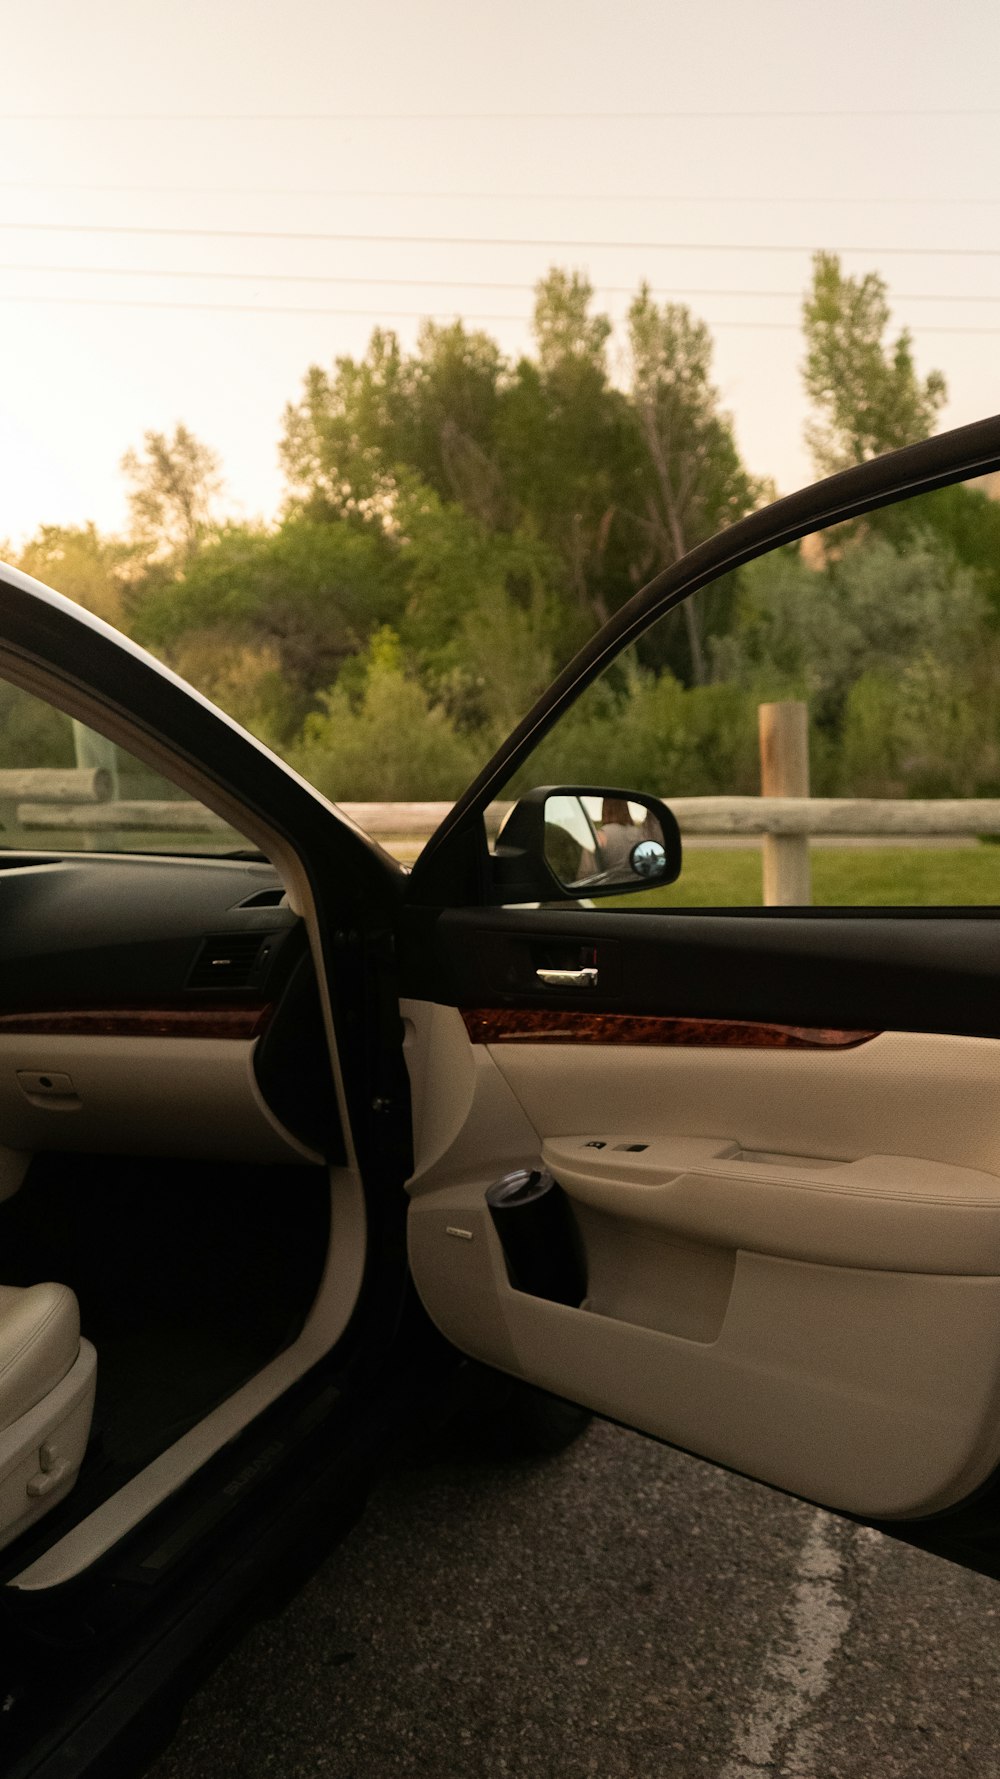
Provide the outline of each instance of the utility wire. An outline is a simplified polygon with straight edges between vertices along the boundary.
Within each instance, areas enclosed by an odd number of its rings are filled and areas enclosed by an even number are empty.
[[[798,197],[763,195],[758,193],[697,195],[678,193],[602,192],[573,192],[438,190],[286,187],[199,186],[134,184],[52,183],[0,179],[0,190],[148,195],[227,196],[366,200],[373,199],[426,201],[527,202],[571,202],[715,204],[809,205],[922,206],[953,207],[960,206],[999,207],[1000,198],[958,195],[936,198],[929,197],[823,196],[808,194]]]
[[[458,311],[394,310],[383,309],[175,302],[158,300],[19,295],[0,293],[0,302],[28,306],[39,304],[68,306],[204,312],[316,316],[335,316],[486,321],[511,321],[529,324],[532,317],[524,313],[498,313],[463,316]],[[724,319],[709,321],[711,329],[738,329],[795,332],[801,331],[796,323],[749,320]],[[931,323],[915,323],[917,331],[956,335],[999,335],[1000,327],[979,326],[961,327]]]
[[[652,122],[731,119],[762,122],[796,120],[877,119],[983,119],[1000,117],[1000,108],[935,107],[931,108],[733,109],[694,108],[662,111],[631,109],[623,111],[496,111],[444,112],[424,111],[234,112],[180,112],[102,113],[70,112],[0,113],[0,122],[37,123],[63,122],[118,123],[289,123],[404,122],[460,123],[479,122]]]
[[[186,227],[30,222],[0,221],[0,230],[68,234],[135,235],[179,238],[247,239],[404,245],[483,246],[584,250],[595,249],[695,252],[785,253],[800,254],[820,251],[814,244],[738,242],[734,243],[675,241],[526,238],[344,232],[288,231]],[[1000,247],[937,247],[864,244],[839,246],[828,250],[840,253],[901,256],[1000,257]]]
[[[257,283],[369,286],[404,288],[488,290],[530,292],[536,288],[531,281],[499,281],[468,279],[387,278],[380,275],[362,276],[354,275],[192,270],[186,269],[0,262],[0,272],[57,274]],[[802,299],[802,289],[776,289],[713,287],[650,287],[650,294],[661,297]],[[893,301],[984,303],[1000,301],[1000,292],[975,295],[964,293],[893,292]],[[636,285],[596,284],[597,295],[636,295]]]

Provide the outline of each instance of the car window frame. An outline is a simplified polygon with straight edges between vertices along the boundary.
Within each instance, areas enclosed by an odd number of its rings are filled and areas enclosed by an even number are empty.
[[[412,905],[461,906],[489,904],[493,899],[485,811],[563,714],[625,648],[639,639],[653,624],[701,588],[785,544],[912,497],[1000,470],[1000,413],[873,459],[807,486],[737,521],[652,578],[582,647],[487,762],[431,836],[408,876],[405,899]],[[780,917],[788,909],[759,910]],[[689,912],[734,912],[724,908]]]

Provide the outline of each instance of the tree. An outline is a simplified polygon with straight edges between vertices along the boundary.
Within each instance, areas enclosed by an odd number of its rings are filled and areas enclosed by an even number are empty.
[[[580,274],[554,271],[537,286],[534,321],[536,353],[511,367],[489,335],[458,322],[444,326],[425,322],[414,354],[403,354],[395,334],[376,329],[363,359],[339,358],[330,374],[315,366],[308,373],[301,401],[286,410],[282,454],[294,508],[317,517],[341,517],[399,532],[407,527],[399,509],[420,486],[474,521],[490,538],[530,537],[547,555],[554,583],[563,597],[565,646],[574,646],[632,590],[627,524],[622,518],[622,452],[631,449],[626,399],[610,382],[606,358],[610,321],[591,312],[593,289]]]
[[[346,661],[361,651],[379,626],[398,621],[406,598],[405,580],[398,565],[398,551],[376,528],[362,529],[347,523],[320,523],[293,515],[274,531],[252,526],[225,526],[187,564],[182,575],[150,590],[137,605],[132,627],[136,637],[180,667],[182,659],[202,691],[221,698],[221,688],[231,682],[234,658],[259,662],[264,679],[275,664],[284,688],[284,726],[288,733],[298,728],[320,690],[332,684]],[[270,680],[267,695],[270,725],[279,721]]]
[[[322,709],[308,715],[299,744],[291,752],[292,763],[325,794],[339,800],[418,800],[457,797],[482,762],[474,745],[458,733],[443,708],[433,703],[417,680],[407,673],[397,638],[387,627],[376,634],[362,662],[358,685],[353,691],[340,682],[321,697]]]
[[[643,449],[639,518],[648,546],[646,573],[653,573],[676,562],[693,547],[750,510],[759,498],[762,485],[750,477],[742,462],[729,415],[720,410],[718,393],[711,381],[712,340],[706,324],[694,318],[686,306],[670,302],[658,307],[644,283],[628,311],[628,344],[632,411]],[[687,633],[690,676],[697,685],[705,682],[708,672],[704,626],[708,607],[702,599],[688,599],[682,606]]]
[[[986,605],[975,576],[927,535],[900,554],[883,536],[862,534],[850,538],[839,556],[832,557],[820,572],[808,567],[795,547],[775,550],[744,568],[736,627],[714,649],[716,675],[754,690],[761,698],[806,697],[819,728],[838,738],[850,689],[867,672],[900,679],[922,660],[929,660],[970,686],[983,651]]]
[[[105,620],[121,628],[127,628],[129,590],[145,569],[145,556],[140,546],[98,532],[93,522],[80,527],[43,525],[24,547],[18,559],[18,566]]]
[[[890,317],[886,282],[875,272],[856,278],[844,275],[836,254],[821,252],[814,256],[812,285],[802,305],[806,350],[803,374],[806,393],[816,412],[806,427],[806,438],[819,473],[831,473],[929,436],[947,396],[944,376],[934,369],[922,381],[915,368],[910,334],[904,329],[893,342],[886,338]]]
[[[361,362],[346,356],[336,359],[332,375],[315,365],[308,368],[301,402],[286,406],[279,455],[289,483],[291,509],[313,518],[345,518],[357,522],[382,521],[391,502],[391,465],[397,457],[392,444],[406,415],[407,366],[394,331],[375,328]]]
[[[567,607],[566,642],[578,643],[635,589],[630,572],[635,543],[626,514],[636,464],[625,395],[611,384],[606,356],[612,325],[606,316],[591,313],[594,289],[583,274],[553,269],[536,287],[534,316],[535,358],[520,360],[505,394],[498,423],[498,454],[519,527],[537,535],[550,550]]]
[[[129,485],[128,499],[134,535],[163,556],[191,560],[213,522],[215,505],[223,487],[220,462],[211,449],[199,441],[183,424],[177,424],[172,438],[153,430],[145,432],[141,454],[129,449],[120,463]]]

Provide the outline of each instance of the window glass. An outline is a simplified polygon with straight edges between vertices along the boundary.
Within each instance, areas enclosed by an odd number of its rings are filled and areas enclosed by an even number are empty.
[[[676,884],[594,904],[600,907],[760,906],[764,901],[859,906],[988,906],[1000,903],[1000,492],[996,477],[924,495],[772,552],[697,594],[657,623],[575,702],[502,794],[502,801],[540,784],[610,786],[657,796],[676,809],[684,840],[683,868]],[[770,811],[760,794],[810,799],[808,809]],[[769,817],[784,828],[780,835],[753,833]]]
[[[248,843],[214,813],[111,742],[39,698],[0,680],[0,846],[6,850],[224,853],[248,847]]]

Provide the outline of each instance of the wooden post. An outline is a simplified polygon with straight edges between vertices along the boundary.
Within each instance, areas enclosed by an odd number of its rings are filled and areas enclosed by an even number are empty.
[[[92,730],[76,719],[72,719],[72,724],[76,765],[78,769],[100,769],[108,774],[109,781],[106,793],[108,800],[116,800],[119,795],[118,768],[119,759],[117,745],[103,736]]]
[[[767,797],[809,797],[808,706],[799,700],[759,705],[759,740],[761,771],[761,795]],[[808,906],[811,902],[811,881],[808,837],[804,835],[779,835],[766,833],[762,841],[763,902],[767,906]]]
[[[75,756],[77,768],[99,768],[107,772],[109,779],[109,800],[117,800],[119,795],[118,750],[116,744],[89,728],[77,719],[72,719]],[[83,840],[81,850],[100,850],[92,832],[88,831]]]

